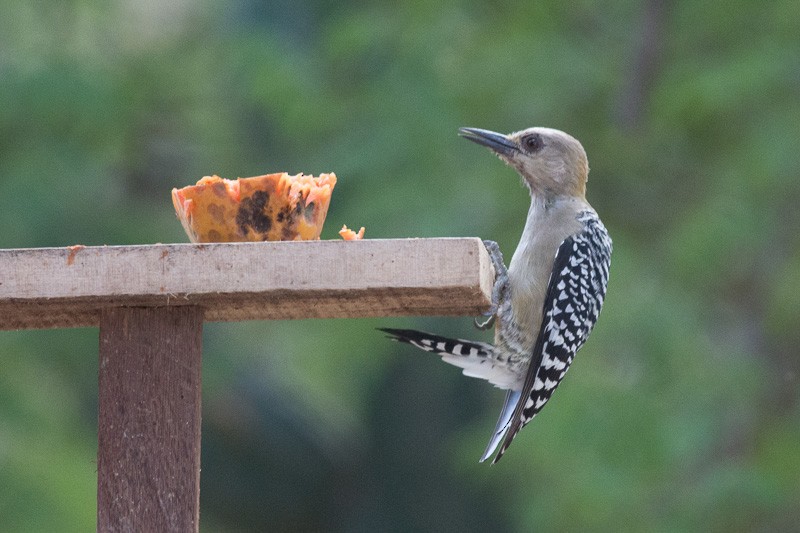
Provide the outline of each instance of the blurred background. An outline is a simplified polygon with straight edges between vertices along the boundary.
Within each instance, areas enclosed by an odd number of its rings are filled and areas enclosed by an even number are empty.
[[[456,137],[458,126],[473,126],[508,132],[538,124],[563,129],[584,142],[591,167],[588,197],[606,223],[615,243],[607,301],[597,327],[550,404],[495,467],[478,464],[504,395],[427,354],[385,340],[375,327],[410,327],[485,340],[467,318],[418,318],[207,324],[204,334],[201,530],[218,531],[796,531],[800,522],[800,210],[800,4],[796,0],[707,2],[685,0],[492,2],[233,1],[67,0],[52,3],[4,0],[0,29],[0,248],[187,242],[171,206],[170,191],[212,173],[231,178],[271,172],[336,172],[339,177],[323,238],[335,238],[340,225],[365,226],[367,238],[475,236],[497,240],[509,258],[521,231],[529,200],[516,175],[486,150]],[[0,332],[0,528],[4,531],[90,531],[95,527],[96,464],[97,329]]]

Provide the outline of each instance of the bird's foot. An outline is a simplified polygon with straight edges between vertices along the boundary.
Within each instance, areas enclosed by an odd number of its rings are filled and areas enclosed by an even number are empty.
[[[493,265],[495,272],[495,279],[492,291],[491,304],[490,308],[486,312],[482,313],[482,317],[487,317],[487,320],[481,322],[477,317],[474,321],[475,327],[481,330],[488,329],[494,325],[497,313],[500,303],[504,298],[508,283],[508,273],[503,261],[503,257],[498,245],[495,241],[485,240],[483,241]]]

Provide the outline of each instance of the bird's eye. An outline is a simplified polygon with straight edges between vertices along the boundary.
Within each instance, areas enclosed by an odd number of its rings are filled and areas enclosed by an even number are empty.
[[[533,153],[539,151],[543,146],[543,142],[540,135],[535,134],[524,137],[522,140],[522,144],[526,151]]]

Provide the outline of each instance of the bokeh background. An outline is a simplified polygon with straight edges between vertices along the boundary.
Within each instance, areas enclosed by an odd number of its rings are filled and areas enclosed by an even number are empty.
[[[798,403],[800,323],[800,4],[796,0],[705,2],[687,0],[427,2],[308,1],[3,0],[0,22],[0,248],[186,242],[171,205],[169,191],[211,173],[231,178],[281,170],[312,173],[335,171],[339,177],[323,238],[335,238],[341,224],[367,227],[367,238],[473,236],[496,239],[509,257],[521,231],[529,200],[517,176],[485,150],[456,137],[459,125],[511,131],[538,124],[564,129],[583,141],[592,166],[588,195],[615,239],[608,299],[598,326],[551,403],[495,467],[477,464],[504,394],[421,352],[386,341],[375,326],[411,327],[485,340],[467,318],[420,318],[208,324],[205,329],[201,520],[203,531],[792,531],[800,525],[800,407]],[[97,329],[0,332],[0,528],[4,531],[90,531],[95,525]]]

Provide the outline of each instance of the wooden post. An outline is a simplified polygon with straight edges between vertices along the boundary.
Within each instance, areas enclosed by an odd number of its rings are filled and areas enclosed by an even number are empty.
[[[129,308],[121,307],[102,310],[100,325],[97,531],[137,532],[145,531],[197,532],[199,517],[201,398],[201,357],[203,310],[194,306]]]

